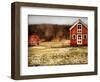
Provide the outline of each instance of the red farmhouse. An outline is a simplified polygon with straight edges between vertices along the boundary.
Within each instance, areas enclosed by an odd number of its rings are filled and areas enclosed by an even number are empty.
[[[84,45],[88,45],[88,28],[86,24],[83,24],[85,23],[80,20],[80,19],[75,23],[73,24],[69,30],[70,30],[70,45],[73,46]]]
[[[38,35],[34,34],[33,34],[31,35],[30,35],[28,39],[29,45],[30,46],[34,46],[39,45],[39,43],[40,39]]]

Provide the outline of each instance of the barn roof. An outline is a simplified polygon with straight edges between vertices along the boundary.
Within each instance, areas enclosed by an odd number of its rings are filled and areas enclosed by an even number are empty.
[[[88,27],[84,22],[79,19],[70,27],[69,31],[70,30],[74,27],[74,26],[80,22],[82,24],[87,28]]]

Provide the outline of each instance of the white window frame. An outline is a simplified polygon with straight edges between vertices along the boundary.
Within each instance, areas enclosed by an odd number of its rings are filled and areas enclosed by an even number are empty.
[[[72,39],[75,40],[76,38],[76,34],[72,34]],[[75,39],[74,37],[75,35]]]
[[[77,24],[77,33],[81,33],[82,33],[82,24]],[[78,26],[81,25],[81,29],[78,29]],[[80,31],[81,31],[81,32],[80,32]]]
[[[77,34],[77,42],[78,45],[82,45],[82,38],[82,34],[81,34]],[[78,36],[80,35],[81,37],[81,39],[78,39]],[[81,43],[78,42],[79,41],[81,41]]]
[[[86,41],[87,37],[87,34],[83,34],[83,40],[84,38]],[[85,35],[86,37],[85,39],[84,37]]]

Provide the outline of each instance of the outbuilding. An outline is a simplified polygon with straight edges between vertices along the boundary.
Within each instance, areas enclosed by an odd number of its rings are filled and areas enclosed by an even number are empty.
[[[70,32],[70,45],[73,46],[77,46],[82,45],[80,46],[87,45],[88,45],[88,27],[84,22],[79,19],[80,20],[78,20],[71,26],[69,30]]]

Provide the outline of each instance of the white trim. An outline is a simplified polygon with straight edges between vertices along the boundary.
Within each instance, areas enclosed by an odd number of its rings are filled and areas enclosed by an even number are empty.
[[[82,33],[82,28],[82,24],[77,24],[77,33]],[[78,29],[78,26],[81,25],[81,29]],[[81,32],[79,32],[80,30]]]
[[[77,35],[77,45],[82,45],[82,34],[78,34]],[[79,35],[81,36],[81,39],[78,38]],[[81,43],[80,44],[80,42],[81,42]]]
[[[86,40],[87,38],[87,34],[83,34],[83,37],[82,37],[84,40],[84,35],[86,35]]]
[[[76,34],[73,34],[72,35],[72,39],[75,40],[76,38]],[[73,38],[74,35],[75,35],[75,38]]]

